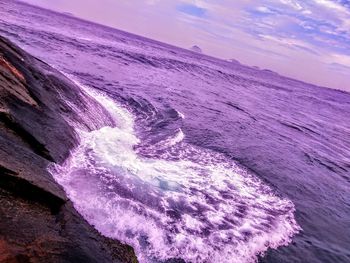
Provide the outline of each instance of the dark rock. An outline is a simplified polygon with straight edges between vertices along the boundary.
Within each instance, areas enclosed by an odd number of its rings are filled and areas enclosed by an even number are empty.
[[[43,62],[32,57],[5,39],[0,36],[0,219],[0,262],[137,262],[133,249],[129,246],[122,244],[118,241],[103,237],[78,214],[60,186],[55,181],[46,169],[52,162],[61,163],[68,157],[70,150],[79,144],[79,139],[75,132],[73,125],[79,123],[81,129],[92,130],[107,125],[114,125],[112,119],[98,103],[88,96],[79,88],[61,74]],[[92,114],[88,110],[92,105],[95,110]]]

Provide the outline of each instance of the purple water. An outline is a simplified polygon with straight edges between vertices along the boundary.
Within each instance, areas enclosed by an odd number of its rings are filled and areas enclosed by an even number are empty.
[[[134,247],[140,262],[162,262],[174,258],[192,262],[315,262],[350,262],[350,120],[350,95],[344,92],[322,88],[283,77],[269,71],[262,71],[177,48],[109,28],[12,1],[0,1],[0,34],[7,36],[29,52],[62,71],[106,107],[118,125],[87,133],[79,131],[81,144],[63,166],[51,168],[55,179],[62,185],[80,213],[104,235],[118,239]]]

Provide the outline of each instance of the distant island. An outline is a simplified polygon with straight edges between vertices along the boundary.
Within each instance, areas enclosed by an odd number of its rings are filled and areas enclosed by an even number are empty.
[[[69,12],[62,12],[62,14],[68,16],[75,17],[75,15]]]
[[[237,64],[241,64],[238,60],[234,59],[227,59],[227,61],[233,63]]]
[[[203,53],[201,48],[196,45],[195,45],[191,47],[190,50],[198,53]]]

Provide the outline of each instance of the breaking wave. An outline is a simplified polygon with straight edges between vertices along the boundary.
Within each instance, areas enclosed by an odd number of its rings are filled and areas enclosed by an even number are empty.
[[[133,246],[140,262],[164,262],[169,259],[181,259],[187,262],[255,262],[259,254],[263,253],[269,248],[275,248],[289,243],[292,236],[300,230],[293,216],[295,209],[293,203],[274,194],[272,190],[259,179],[241,168],[221,154],[185,143],[183,130],[179,129],[173,135],[154,144],[142,148],[142,152],[148,151],[147,157],[139,152],[138,147],[142,140],[136,135],[134,117],[127,108],[120,105],[107,96],[82,87],[107,109],[117,124],[116,127],[106,127],[90,132],[82,131],[77,128],[81,141],[80,146],[72,152],[71,157],[61,166],[57,166],[51,169],[54,178],[62,185],[78,211],[99,231],[106,236],[117,239]],[[167,158],[176,154],[177,159]]]

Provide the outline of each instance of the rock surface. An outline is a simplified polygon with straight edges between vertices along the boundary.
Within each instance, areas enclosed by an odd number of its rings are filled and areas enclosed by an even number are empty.
[[[107,125],[114,125],[113,121],[98,103],[93,100],[61,74],[43,62],[32,57],[4,38],[0,37],[0,219],[0,262],[138,262],[132,248],[117,241],[103,237],[78,214],[60,186],[56,183],[47,170],[48,166],[53,163],[62,163],[68,156],[71,149],[79,144],[79,139],[74,130],[72,123],[81,123],[81,129],[91,130]],[[93,106],[94,112],[89,111]]]

